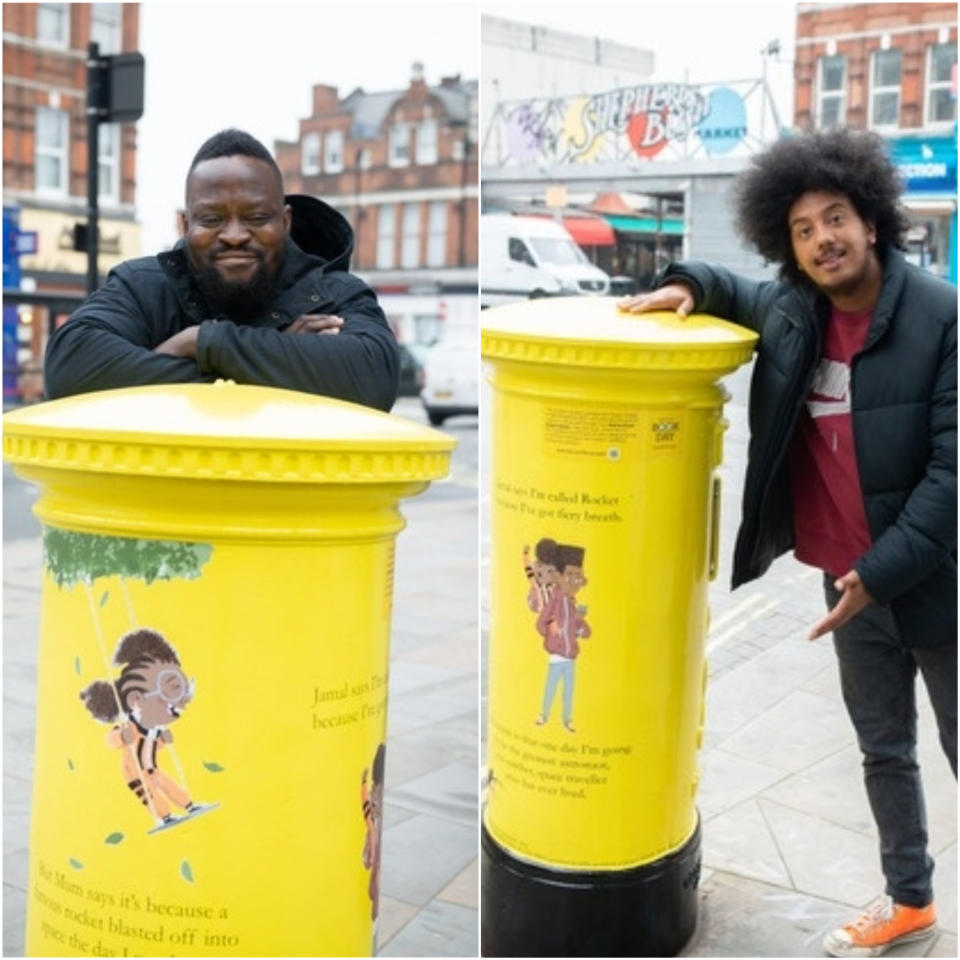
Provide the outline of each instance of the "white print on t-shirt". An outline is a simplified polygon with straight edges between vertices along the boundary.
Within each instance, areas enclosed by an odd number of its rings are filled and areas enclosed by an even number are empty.
[[[851,411],[850,382],[850,366],[841,362],[823,358],[818,365],[807,401],[807,407],[811,417],[815,418],[845,414]]]

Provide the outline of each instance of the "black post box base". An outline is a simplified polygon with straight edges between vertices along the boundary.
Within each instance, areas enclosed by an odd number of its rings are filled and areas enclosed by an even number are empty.
[[[701,834],[699,820],[694,834],[681,848],[654,862],[624,871],[569,872],[551,870],[513,857],[494,841],[483,826],[481,841],[481,955],[485,957],[667,957],[676,955],[695,931],[697,912],[697,894],[701,862]]]

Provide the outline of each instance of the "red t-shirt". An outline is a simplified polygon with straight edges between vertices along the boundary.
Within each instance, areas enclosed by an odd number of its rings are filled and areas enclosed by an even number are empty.
[[[851,412],[850,363],[863,345],[873,313],[848,313],[833,307],[825,332],[822,354],[793,438],[790,455],[796,559],[839,577],[850,571],[854,563],[871,545],[854,448]]]

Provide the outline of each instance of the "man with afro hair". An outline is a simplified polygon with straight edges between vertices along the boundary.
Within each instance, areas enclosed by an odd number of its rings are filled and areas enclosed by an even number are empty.
[[[922,789],[916,754],[915,676],[921,671],[936,716],[941,743],[956,776],[957,682],[956,288],[908,263],[900,251],[907,222],[899,203],[900,185],[881,138],[869,132],[837,129],[784,138],[756,156],[737,184],[737,228],[764,258],[779,266],[779,279],[758,284],[718,266],[692,262],[669,265],[652,293],[626,299],[620,306],[632,312],[668,309],[686,317],[693,309],[731,320],[760,333],[750,398],[751,436],[740,526],[734,556],[732,587],[762,576],[776,557],[792,548],[799,560],[823,571],[828,615],[812,628],[810,639],[833,631],[844,699],[862,752],[866,789],[878,830],[886,891],[859,919],[826,935],[823,946],[833,956],[878,956],[897,943],[932,936],[936,922]]]

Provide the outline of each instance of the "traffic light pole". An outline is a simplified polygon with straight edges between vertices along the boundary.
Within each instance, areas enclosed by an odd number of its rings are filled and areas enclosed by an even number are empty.
[[[87,71],[87,230],[87,294],[91,293],[98,288],[98,259],[99,233],[98,229],[99,209],[98,203],[99,187],[99,127],[101,111],[101,95],[100,86],[103,74],[98,43],[90,42],[88,48]]]

